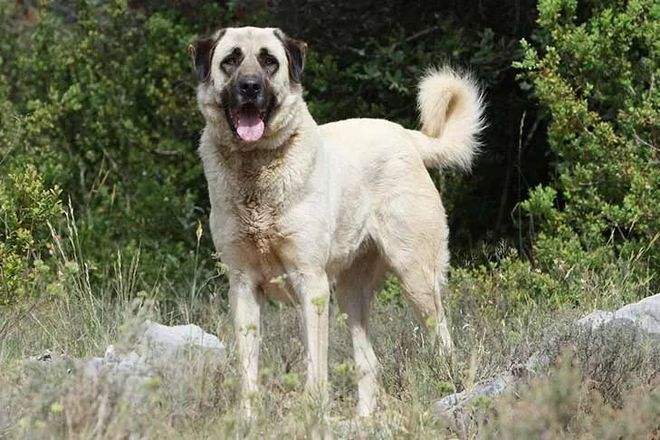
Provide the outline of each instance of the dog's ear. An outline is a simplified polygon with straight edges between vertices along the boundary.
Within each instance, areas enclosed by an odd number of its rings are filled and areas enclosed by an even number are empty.
[[[194,67],[196,71],[199,82],[205,81],[209,78],[211,67],[211,62],[214,50],[218,42],[224,34],[225,30],[220,30],[212,37],[201,38],[188,46],[188,51],[193,60]]]
[[[295,83],[301,83],[307,49],[307,43],[288,37],[281,31],[278,28],[275,32],[276,37],[282,42],[287,56],[289,73],[290,80]]]
[[[207,80],[210,74],[210,66],[215,44],[215,40],[212,38],[201,38],[188,46],[188,51],[192,58],[195,70],[199,81],[202,82]]]

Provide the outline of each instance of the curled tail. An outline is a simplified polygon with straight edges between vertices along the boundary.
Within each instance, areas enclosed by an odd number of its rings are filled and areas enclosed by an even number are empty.
[[[429,70],[419,83],[418,106],[420,112],[421,132],[414,132],[415,145],[427,167],[456,166],[468,171],[479,146],[478,135],[485,125],[483,117],[484,106],[482,92],[474,80],[468,75],[460,75],[449,68],[445,68]]]

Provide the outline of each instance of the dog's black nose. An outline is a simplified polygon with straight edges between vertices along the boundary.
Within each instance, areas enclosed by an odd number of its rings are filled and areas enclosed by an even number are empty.
[[[250,99],[254,99],[258,97],[262,89],[262,86],[260,78],[256,76],[245,76],[240,78],[237,85],[239,92],[243,98]]]

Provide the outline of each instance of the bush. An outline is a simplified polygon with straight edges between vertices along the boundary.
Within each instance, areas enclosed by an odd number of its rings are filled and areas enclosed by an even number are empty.
[[[197,265],[197,225],[204,220],[208,206],[206,188],[195,150],[202,122],[194,105],[194,81],[185,47],[194,36],[222,25],[274,24],[311,43],[305,82],[311,110],[319,122],[354,116],[384,117],[414,127],[415,78],[425,66],[445,62],[470,65],[488,88],[490,129],[485,137],[486,147],[473,177],[433,175],[440,187],[453,189],[443,198],[451,215],[452,245],[458,266],[464,262],[465,250],[482,241],[507,249],[517,239],[519,250],[530,249],[531,264],[514,256],[473,273],[477,279],[497,273],[510,283],[511,300],[545,298],[557,304],[578,302],[590,278],[605,279],[603,267],[638,286],[628,290],[633,297],[652,290],[657,266],[658,198],[654,122],[657,118],[657,93],[649,86],[657,61],[651,47],[655,26],[649,0],[638,0],[624,7],[614,3],[576,5],[569,1],[542,1],[539,6],[539,30],[533,31],[534,4],[516,2],[518,13],[488,2],[488,19],[481,13],[481,3],[467,2],[463,12],[435,16],[436,6],[420,5],[409,10],[392,0],[375,12],[365,2],[351,6],[350,19],[362,23],[345,35],[326,36],[347,25],[346,6],[331,1],[322,15],[297,10],[295,1],[247,11],[240,3],[123,1],[96,2],[84,1],[46,3],[25,20],[18,5],[9,2],[0,6],[0,98],[23,123],[7,161],[24,168],[30,164],[43,179],[44,188],[59,187],[76,213],[81,249],[91,266],[93,279],[101,280],[119,250],[130,260],[141,253],[141,283],[151,286],[166,285],[170,293],[182,289],[181,284]],[[512,44],[523,34],[544,49],[523,44],[521,91],[516,88],[510,61],[521,53]],[[552,121],[549,134],[550,151],[545,150],[544,121],[526,95],[532,91]],[[519,212],[528,214],[530,234],[523,234],[523,222],[507,222],[507,212],[524,197]],[[202,234],[200,261],[209,262],[212,249],[208,234]],[[545,178],[548,158],[554,158],[555,180]],[[532,127],[527,129],[519,118],[528,111]],[[483,255],[473,254],[477,264],[489,259],[490,250]],[[527,187],[546,181],[526,197]],[[516,24],[512,32],[501,20]],[[391,288],[390,300],[396,299],[397,289]],[[513,184],[517,167],[519,185]]]
[[[592,379],[580,374],[581,363],[568,351],[555,367],[548,374],[532,380],[528,386],[521,387],[514,396],[509,396],[495,403],[489,419],[485,422],[481,432],[485,438],[515,439],[520,438],[598,438],[609,439],[632,438],[652,438],[657,432],[657,414],[660,407],[660,394],[655,386],[638,382],[633,389],[629,390],[624,403],[619,406],[610,404],[594,388]],[[626,375],[634,377],[636,372],[625,371]]]
[[[15,115],[10,104],[2,99],[2,90],[0,90],[0,273],[0,307],[13,306],[30,297],[37,296],[41,293],[34,285],[44,282],[49,269],[44,260],[48,260],[49,254],[48,244],[51,243],[51,225],[56,227],[62,216],[62,209],[59,199],[59,188],[47,186],[35,166],[16,159],[16,152],[20,150],[20,139],[30,121]]]
[[[162,271],[185,273],[190,264],[190,252],[195,249],[195,229],[206,204],[205,187],[195,148],[200,121],[194,106],[194,86],[186,47],[194,33],[160,12],[147,16],[119,1],[97,3],[81,1],[67,6],[44,8],[35,26],[15,20],[4,20],[0,30],[2,40],[12,42],[0,45],[8,96],[18,114],[23,115],[25,130],[20,131],[17,150],[12,152],[13,161],[32,164],[44,178],[45,184],[59,186],[66,198],[70,198],[77,218],[82,249],[92,266],[105,268],[120,249],[129,256],[141,251],[145,282],[155,283]],[[5,10],[6,18],[17,11]]]
[[[629,279],[648,283],[650,291],[657,291],[657,274],[660,267],[660,248],[656,244],[660,228],[660,170],[657,166],[657,137],[660,97],[653,83],[658,69],[657,35],[660,30],[658,11],[651,0],[588,2],[579,5],[575,0],[541,0],[539,4],[540,50],[523,40],[524,59],[516,65],[526,72],[520,76],[532,83],[537,97],[551,116],[548,137],[550,147],[557,156],[556,177],[548,184],[536,188],[522,205],[537,235],[532,255],[541,267],[548,269],[564,265],[584,270],[600,270],[611,264],[627,267]]]
[[[49,224],[58,222],[62,213],[58,198],[58,190],[45,188],[42,180],[33,166],[28,165],[22,168],[17,168],[0,177],[0,217],[3,223],[0,233],[0,306],[13,305],[26,297],[40,293],[34,289],[33,284],[41,280],[48,268],[42,258],[47,258],[49,251],[47,245],[50,241]]]
[[[58,185],[75,210],[82,251],[94,269],[91,276],[98,281],[119,249],[129,258],[142,254],[142,283],[158,285],[166,272],[170,292],[183,289],[178,285],[193,269],[197,224],[205,218],[208,207],[206,187],[195,151],[202,122],[194,103],[194,79],[185,49],[194,36],[223,25],[260,24],[278,25],[311,44],[305,82],[312,112],[320,122],[355,116],[372,116],[388,118],[415,127],[415,80],[425,67],[447,61],[460,65],[469,63],[501,99],[497,105],[523,110],[524,98],[519,92],[512,96],[513,76],[510,66],[518,36],[495,23],[475,24],[487,21],[476,12],[476,3],[465,10],[466,16],[424,14],[422,24],[418,12],[406,10],[406,16],[394,21],[391,11],[402,8],[403,2],[391,1],[374,17],[373,7],[360,5],[367,18],[347,36],[330,41],[327,34],[345,25],[344,4],[329,4],[328,16],[305,12],[305,27],[296,26],[289,18],[295,5],[284,2],[272,7],[254,7],[248,11],[239,2],[223,5],[208,1],[159,2],[114,0],[100,3],[84,0],[73,2],[45,2],[27,13],[20,4],[7,3],[0,6],[0,69],[6,98],[26,122],[20,143],[20,160],[34,164],[47,186]],[[501,190],[493,184],[503,153],[494,147],[510,148],[511,124],[495,123],[488,136],[489,154],[483,156],[489,171],[476,173],[474,178],[450,177],[450,184],[458,188],[445,198],[453,216],[452,229],[458,238],[451,243],[466,247],[490,234],[482,219],[493,219],[516,203],[514,197],[504,197],[499,205],[490,203]],[[516,32],[530,33],[532,8],[530,1],[516,19]],[[203,235],[201,248],[207,262],[212,251],[208,233]],[[347,50],[347,41],[361,41],[359,50]],[[500,219],[497,234],[511,232]],[[498,120],[506,114],[494,108],[491,116]],[[428,28],[418,35],[420,25]],[[533,184],[539,178],[528,176]]]

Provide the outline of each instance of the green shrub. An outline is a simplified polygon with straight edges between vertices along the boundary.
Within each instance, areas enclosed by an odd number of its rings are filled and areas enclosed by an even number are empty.
[[[0,218],[2,225],[0,232],[0,306],[11,306],[25,298],[41,294],[33,284],[44,281],[49,268],[41,258],[47,258],[49,252],[47,244],[51,242],[48,224],[60,221],[61,209],[58,197],[58,190],[45,188],[42,180],[33,166],[28,165],[23,168],[17,168],[0,177]]]
[[[547,299],[556,304],[577,303],[589,286],[632,282],[624,297],[634,297],[652,289],[658,266],[658,177],[655,143],[658,96],[651,84],[658,63],[652,47],[657,25],[649,0],[637,0],[624,7],[616,3],[583,3],[543,0],[539,6],[539,27],[533,38],[543,50],[524,45],[522,89],[533,91],[552,121],[549,131],[550,152],[545,151],[544,123],[514,84],[509,63],[519,52],[511,44],[518,39],[494,18],[485,21],[473,14],[475,5],[466,3],[466,22],[484,24],[476,31],[451,14],[441,18],[405,11],[393,21],[391,13],[399,8],[397,1],[388,1],[378,16],[334,40],[326,37],[344,22],[341,3],[322,17],[304,15],[305,27],[283,20],[296,2],[285,2],[274,8],[255,8],[248,17],[233,1],[226,7],[213,2],[81,1],[70,3],[41,3],[36,21],[20,20],[16,3],[0,4],[0,104],[6,103],[22,122],[12,151],[4,160],[6,166],[37,169],[45,188],[58,187],[76,214],[80,243],[93,279],[101,280],[119,250],[129,260],[141,254],[141,283],[167,286],[173,293],[199,262],[210,262],[212,247],[205,233],[198,249],[196,229],[208,209],[205,185],[195,148],[202,123],[194,104],[194,81],[185,47],[194,36],[222,25],[276,24],[311,43],[305,83],[311,110],[320,122],[354,116],[385,117],[414,127],[415,78],[425,66],[445,62],[470,65],[488,88],[491,127],[480,166],[470,178],[434,175],[439,185],[452,187],[444,199],[451,215],[452,247],[474,249],[477,242],[503,237],[507,249],[515,227],[520,230],[519,248],[523,248],[522,224],[507,226],[506,213],[526,191],[526,186],[540,182],[549,152],[557,175],[533,191],[519,209],[527,214],[532,238],[530,264],[510,255],[473,272],[474,277],[506,287],[507,303]],[[529,143],[518,172],[524,184],[511,184],[515,164],[511,150],[521,136]],[[524,35],[532,34],[530,6],[525,5],[515,27]],[[519,128],[522,111],[537,120],[527,134]],[[398,303],[398,289],[391,282],[380,299]],[[503,154],[509,167],[501,189]],[[489,259],[488,253],[474,257],[477,263]],[[466,282],[469,272],[459,272],[459,282]],[[456,264],[461,265],[462,252],[454,252]],[[350,41],[360,41],[359,47],[346,47]],[[435,7],[420,6],[422,12]]]
[[[549,145],[558,158],[554,165],[556,176],[550,183],[535,189],[521,207],[526,212],[537,235],[532,255],[540,267],[549,270],[563,265],[576,268],[575,273],[597,270],[602,271],[609,265],[625,265],[630,279],[646,281],[653,292],[660,266],[660,248],[656,243],[660,233],[660,170],[658,166],[657,147],[660,95],[654,81],[658,73],[657,35],[660,31],[659,10],[653,0],[586,2],[579,4],[574,0],[541,0],[539,4],[540,50],[523,40],[524,59],[516,65],[526,71],[522,76],[533,84],[536,96],[552,117],[548,132]]]
[[[159,12],[148,16],[120,1],[98,3],[82,1],[66,7],[66,14],[52,6],[44,8],[35,26],[26,25],[17,33],[15,19],[0,26],[0,39],[13,41],[0,46],[8,97],[24,120],[25,127],[12,154],[12,161],[33,164],[44,178],[46,185],[58,185],[66,199],[71,199],[83,252],[92,265],[100,268],[99,278],[119,249],[129,256],[141,251],[145,281],[153,284],[164,270],[174,274],[187,272],[196,243],[195,229],[206,204],[205,187],[195,148],[200,122],[194,103],[194,86],[186,46],[195,33]]]
[[[0,119],[0,307],[13,307],[39,296],[47,290],[53,293],[54,285],[46,286],[49,281],[51,268],[47,263],[51,253],[51,225],[57,227],[63,213],[59,198],[59,188],[47,188],[35,166],[28,163],[16,164],[8,157],[19,147],[16,143],[22,129],[26,125],[26,120],[12,115],[10,106],[5,103]]]
[[[345,44],[334,45],[327,37],[326,20],[334,20],[339,28],[345,17],[337,11],[320,20],[315,13],[306,18],[310,28],[298,29],[279,14],[292,5],[268,8],[254,7],[248,16],[237,4],[220,5],[216,2],[91,1],[45,2],[25,21],[20,4],[0,4],[0,71],[3,93],[26,123],[13,161],[34,164],[47,186],[60,186],[64,200],[70,200],[76,217],[82,251],[92,267],[92,277],[99,281],[119,249],[128,259],[140,253],[143,270],[141,280],[150,285],[160,284],[166,273],[171,290],[181,290],[177,283],[193,270],[197,223],[204,220],[208,205],[205,184],[195,150],[202,122],[194,103],[194,80],[186,47],[195,36],[223,25],[259,24],[280,26],[311,43],[305,81],[311,110],[320,122],[356,116],[378,116],[415,126],[415,79],[426,66],[446,62],[473,65],[490,86],[511,75],[512,44],[517,38],[504,32],[463,30],[454,18],[425,16],[425,24],[432,31],[416,35],[419,26],[406,19],[384,33],[380,18],[353,29],[351,40],[361,41],[359,51],[347,51]],[[453,204],[468,193],[462,186],[446,199],[449,207],[461,219],[489,217],[466,215],[462,208],[470,203]],[[471,235],[479,227],[462,221],[453,228],[458,235]],[[201,261],[208,262],[212,251],[208,233],[203,235]],[[495,188],[485,181],[498,177],[479,172],[481,186]],[[502,95],[519,107],[521,100],[507,92]],[[453,184],[465,185],[465,179],[452,177]],[[384,20],[391,20],[390,13],[378,11]],[[472,203],[482,213],[483,203]],[[386,7],[397,9],[396,1]]]

